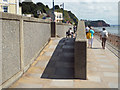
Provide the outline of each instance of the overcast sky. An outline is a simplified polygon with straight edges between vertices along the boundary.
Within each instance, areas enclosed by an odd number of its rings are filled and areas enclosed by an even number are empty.
[[[114,25],[118,24],[118,1],[120,0],[83,0],[85,1],[81,0],[54,0],[55,1],[55,5],[59,5],[63,3],[65,4],[65,9],[68,10],[72,11],[78,18],[79,19],[95,20],[104,20],[108,23],[112,25]],[[49,6],[51,9],[53,0],[32,0],[32,1],[36,3],[36,2],[40,2],[44,3],[44,4]]]

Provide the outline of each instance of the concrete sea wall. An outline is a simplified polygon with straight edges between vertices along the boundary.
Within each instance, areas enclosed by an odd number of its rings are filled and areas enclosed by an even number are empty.
[[[47,42],[48,42],[51,36],[50,33],[50,24],[44,23],[29,22],[25,22],[24,20],[23,27],[23,31],[24,29],[23,33],[24,39],[23,37],[24,41],[24,57],[23,62],[24,60],[24,66],[28,65],[30,61],[32,61],[35,59],[33,58],[35,55],[35,58],[37,54],[38,55],[40,49],[42,49],[42,48],[46,43]]]
[[[72,29],[72,26],[67,24],[57,23],[56,28],[56,35],[59,37],[65,37],[66,35],[66,33],[71,26]]]
[[[8,87],[23,75],[23,74],[30,66],[31,65],[42,50],[47,44],[51,38],[51,22],[48,22],[44,20],[30,17],[19,16],[17,15],[5,13],[0,12],[0,38],[0,69],[0,89]],[[66,30],[68,30],[69,26],[70,25],[64,24],[56,24],[56,32],[57,32],[55,36],[64,37],[66,36]]]
[[[2,20],[2,27],[4,27],[2,30],[2,82],[4,82],[15,74],[20,71],[20,41],[19,32],[20,28],[18,28],[19,26],[19,21],[9,20]]]
[[[40,52],[48,42],[50,40],[51,36],[50,22],[46,22],[40,19],[31,18],[20,16],[15,15],[11,14],[4,13],[0,13],[2,15],[0,18],[0,22],[2,26],[2,27],[0,30],[0,31],[2,34],[2,42],[1,41],[0,43],[2,43],[2,58],[0,61],[2,62],[2,76],[0,76],[1,80],[0,85],[2,85],[2,87],[7,87],[17,79],[28,69],[35,59]]]
[[[87,42],[85,29],[85,25],[84,21],[79,21],[77,29],[77,36],[75,41],[74,54],[74,77],[77,79],[82,79],[86,80],[87,78]]]

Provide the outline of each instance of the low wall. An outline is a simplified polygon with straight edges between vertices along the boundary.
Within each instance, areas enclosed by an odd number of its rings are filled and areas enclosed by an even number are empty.
[[[36,55],[38,55],[39,51],[46,43],[47,42],[48,42],[51,36],[50,29],[50,24],[44,23],[28,22],[24,21],[23,26],[23,33],[24,39],[23,37],[24,41],[24,47],[23,45],[24,49],[24,57],[23,62],[24,60],[24,66],[28,65],[31,59],[32,61],[35,59],[33,57]],[[33,60],[32,59],[33,58]]]
[[[30,66],[31,65],[42,50],[49,41],[51,37],[51,34],[56,34],[53,36],[65,37],[66,35],[66,29],[67,31],[70,25],[64,24],[55,24],[57,28],[56,29],[52,28],[51,27],[51,22],[48,22],[44,20],[30,17],[19,16],[17,15],[0,12],[0,69],[1,67],[0,72],[3,72],[1,73],[0,74],[0,89],[2,88],[6,88],[8,87],[23,75],[23,74]],[[55,30],[57,31],[52,31]]]
[[[20,31],[19,25],[19,21],[9,20],[2,20],[2,27],[4,27],[2,30],[2,82],[4,82],[15,74],[20,71],[20,44],[19,29]]]
[[[11,14],[5,13],[0,12],[0,26],[3,28],[0,28],[0,32],[2,36],[2,39],[0,43],[1,46],[0,50],[2,53],[2,59],[0,59],[0,62],[3,64],[0,64],[0,66],[2,69],[0,72],[2,72],[2,75],[0,75],[1,82],[0,83],[0,87],[4,87],[2,88],[8,87],[14,82],[28,69],[35,59],[40,52],[48,42],[49,41],[51,37],[51,33],[50,22],[45,22],[44,20],[27,17],[20,16]]]
[[[119,49],[120,43],[120,36],[111,34],[109,32],[108,36],[109,36],[107,39],[108,43],[109,42],[116,47],[118,47]],[[95,31],[95,35],[99,36],[100,38],[100,31]]]
[[[86,37],[85,26],[84,21],[79,21],[77,29],[77,36],[75,41],[74,54],[74,77],[77,79],[82,79],[86,80],[87,76],[87,41]]]
[[[56,24],[56,36],[61,37],[65,37],[66,35],[66,33],[71,26],[72,29],[72,26],[67,24],[57,23]]]
[[[0,20],[0,72],[2,72],[2,20]],[[2,83],[2,73],[0,73],[0,86]],[[0,16],[1,16],[1,15],[0,14]],[[1,89],[1,88],[0,87],[0,89]]]

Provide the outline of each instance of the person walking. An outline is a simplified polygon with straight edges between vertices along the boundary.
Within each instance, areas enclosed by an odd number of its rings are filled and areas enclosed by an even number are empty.
[[[66,38],[69,38],[67,37],[71,38],[72,27],[71,29],[70,27],[66,33]]]
[[[87,34],[88,33],[90,28],[88,26],[84,29],[86,29],[86,36]]]
[[[94,32],[95,33],[93,29],[92,30],[91,26],[89,32],[91,33],[91,37],[92,38],[88,39],[88,47],[91,48],[92,48],[94,36]]]
[[[74,32],[71,28],[70,32],[71,34],[71,38],[75,37],[74,36]]]
[[[108,37],[108,33],[106,29],[104,27],[102,32],[101,30],[100,40],[101,38],[102,42],[102,48],[105,49],[105,47],[106,41]]]
[[[77,28],[75,25],[73,28],[73,38],[76,38],[76,34]]]

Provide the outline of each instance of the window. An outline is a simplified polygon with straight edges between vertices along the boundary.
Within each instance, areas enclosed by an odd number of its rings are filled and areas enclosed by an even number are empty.
[[[3,12],[8,12],[8,7],[7,6],[3,6]]]
[[[59,18],[61,18],[61,15],[59,15]]]
[[[9,0],[4,0],[2,1],[7,2]]]

